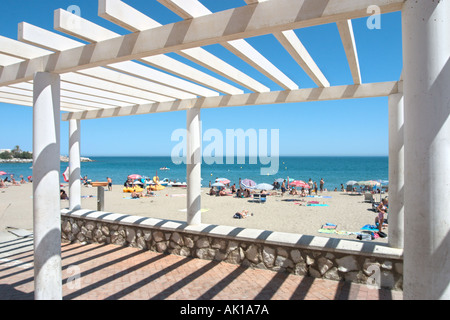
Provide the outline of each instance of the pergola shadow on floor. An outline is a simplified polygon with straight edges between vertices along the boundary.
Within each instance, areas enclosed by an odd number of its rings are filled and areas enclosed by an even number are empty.
[[[222,262],[203,260],[140,250],[136,248],[97,244],[62,244],[62,295],[64,300],[211,300],[238,300],[242,302],[252,300],[396,300],[402,299],[402,292],[377,288],[345,281],[339,282],[270,271],[243,267]],[[30,300],[34,298],[33,253],[32,237],[14,239],[0,243],[0,296],[2,300]]]
[[[78,41],[24,22],[19,25],[19,41],[0,36],[0,102],[33,106],[33,189],[35,251],[35,299],[61,299],[61,238],[59,188],[60,117],[69,122],[70,140],[70,209],[80,209],[80,120],[161,112],[187,111],[187,224],[201,224],[200,186],[201,182],[201,134],[200,109],[208,108],[378,97],[389,97],[389,192],[390,196],[389,237],[391,246],[404,249],[404,298],[450,298],[450,266],[446,257],[450,242],[450,185],[447,180],[450,175],[449,119],[450,45],[447,34],[450,27],[450,5],[449,1],[383,0],[246,0],[247,5],[219,12],[212,13],[197,0],[158,0],[185,20],[163,26],[120,0],[99,0],[99,15],[131,32],[121,35],[61,9],[55,11],[55,29],[85,41]],[[371,15],[374,7],[382,14],[398,11],[402,12],[403,76],[399,81],[363,84],[351,20]],[[354,83],[332,87],[293,30],[323,24],[337,24]],[[301,88],[247,42],[246,38],[262,36],[271,33],[318,87]],[[271,91],[267,86],[201,48],[212,44],[220,44],[281,87],[281,91]],[[211,71],[207,73],[169,57],[168,53],[175,53]]]

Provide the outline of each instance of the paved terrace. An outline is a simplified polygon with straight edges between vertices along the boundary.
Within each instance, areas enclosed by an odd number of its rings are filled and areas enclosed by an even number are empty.
[[[258,269],[246,268],[231,264],[157,253],[129,247],[95,244],[62,244],[62,259],[63,299],[68,300],[180,300],[352,300],[399,300],[403,298],[402,291],[393,291],[347,282],[318,279]],[[20,237],[4,231],[0,236],[0,300],[34,300],[33,241],[32,236]]]

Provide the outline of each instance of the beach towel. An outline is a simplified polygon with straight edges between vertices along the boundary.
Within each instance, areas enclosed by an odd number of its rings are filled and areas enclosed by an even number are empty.
[[[323,228],[318,230],[319,233],[323,233],[332,234],[338,232],[334,229],[325,229]]]
[[[337,227],[337,225],[335,224],[329,223],[325,223],[327,224],[322,225],[322,229],[336,229]]]
[[[177,211],[183,212],[187,212],[187,209],[180,209]],[[205,212],[209,211],[209,209],[201,209],[201,212]]]
[[[323,207],[327,207],[330,205],[326,204],[313,204],[309,203],[309,204],[306,205],[309,206],[316,206]]]
[[[377,227],[374,225],[367,224],[360,229],[361,230],[368,231],[372,231],[377,232],[378,231],[378,227]]]
[[[312,195],[308,195],[305,197],[316,198],[333,198],[330,196],[324,196],[314,195],[316,196]]]

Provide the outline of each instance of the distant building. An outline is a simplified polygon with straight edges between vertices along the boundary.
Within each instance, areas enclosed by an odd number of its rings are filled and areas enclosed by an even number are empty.
[[[11,152],[11,149],[0,149],[0,153],[5,152]]]

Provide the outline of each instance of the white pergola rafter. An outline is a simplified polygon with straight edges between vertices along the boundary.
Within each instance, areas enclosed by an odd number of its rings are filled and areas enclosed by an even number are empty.
[[[69,122],[70,172],[76,179],[70,180],[71,211],[80,207],[79,168],[80,120],[185,110],[187,133],[187,225],[201,224],[201,123],[200,118],[202,109],[210,108],[380,97],[388,97],[389,121],[389,203],[389,245],[404,249],[403,284],[406,298],[450,299],[448,258],[450,226],[450,186],[447,181],[450,171],[448,137],[450,133],[449,88],[450,82],[450,42],[446,41],[450,24],[450,1],[406,0],[245,0],[246,5],[214,13],[196,0],[157,0],[186,20],[164,25],[160,24],[120,0],[99,0],[99,15],[127,29],[130,33],[121,35],[60,9],[55,11],[55,29],[90,43],[84,43],[23,23],[19,27],[19,41],[0,36],[0,102],[33,107],[33,203],[35,250],[35,298],[40,299],[61,299],[60,205],[59,190],[60,117]],[[380,14],[402,11],[403,70],[400,80],[363,84],[352,20],[369,16],[368,7],[377,6]],[[352,77],[352,83],[336,86],[329,82],[296,34],[295,29],[336,23]],[[318,87],[300,89],[271,62],[249,45],[246,39],[272,34]],[[284,89],[274,92],[267,86],[203,48],[218,44],[225,47]],[[196,66],[179,61],[169,54],[179,55],[205,68],[206,72]]]
[[[134,75],[160,84],[178,89],[200,96],[213,96],[218,95],[218,93],[195,84],[162,72],[152,68],[146,67],[133,61],[124,61],[124,62],[108,65],[107,67]],[[120,35],[69,12],[61,9],[55,11],[55,29],[86,41],[91,42],[99,42],[119,37]]]
[[[245,87],[253,91],[260,92],[265,92],[270,90],[244,73],[233,67],[224,61],[214,56],[207,51],[200,47],[178,51],[176,53]],[[119,25],[124,28],[134,32],[142,31],[155,28],[162,25],[130,6],[119,0],[99,0],[99,16]],[[226,94],[239,94],[244,93],[239,89],[232,86],[220,80],[202,73],[197,75],[199,71],[165,55],[156,55],[140,59],[140,61],[169,72],[185,77],[188,73],[192,80],[208,86]]]
[[[233,40],[234,41],[221,42],[220,44],[239,57],[276,83],[285,89],[292,90],[298,89],[298,86],[259,52],[243,39]],[[161,3],[172,9],[176,13],[185,19],[192,19],[213,13],[196,0],[157,0]]]
[[[72,113],[62,115],[62,120],[67,121],[73,119],[81,120],[133,115],[186,110],[192,108],[212,108],[257,105],[266,105],[288,103],[310,102],[349,99],[355,99],[379,97],[383,97],[398,93],[399,82],[388,82],[374,83],[359,85],[355,85],[335,86],[327,88],[318,88],[302,89],[283,91],[274,91],[266,93],[253,93],[230,96],[225,96],[179,100],[166,102],[137,105],[121,108],[113,108],[100,112],[92,111]]]

